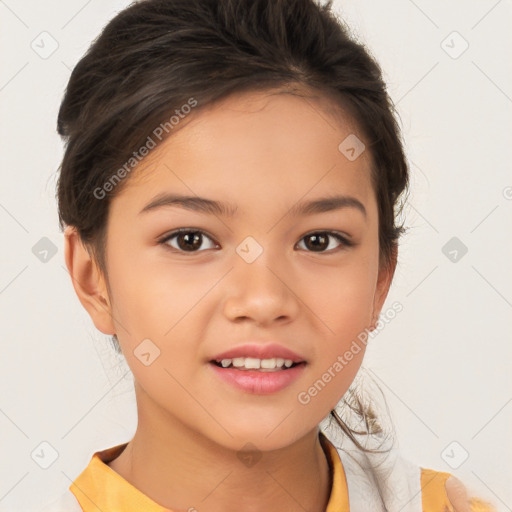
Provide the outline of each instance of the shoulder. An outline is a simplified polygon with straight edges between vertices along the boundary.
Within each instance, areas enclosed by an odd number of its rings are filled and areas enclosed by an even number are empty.
[[[83,508],[79,505],[78,501],[72,492],[68,488],[63,494],[40,510],[40,512],[82,512]]]
[[[460,512],[496,512],[496,509],[489,503],[475,497],[470,496],[464,484],[456,477],[449,473],[437,471],[429,469],[421,468],[422,503],[424,512],[435,512],[439,511]]]

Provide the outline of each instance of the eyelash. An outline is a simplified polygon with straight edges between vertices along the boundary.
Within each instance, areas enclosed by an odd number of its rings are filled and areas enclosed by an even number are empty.
[[[184,228],[180,228],[158,240],[158,243],[163,245],[165,248],[174,252],[194,254],[195,253],[204,252],[204,250],[192,251],[185,251],[170,246],[166,243],[180,234],[192,233],[198,233],[209,238],[212,242],[216,243],[212,237],[202,230],[198,229]],[[356,244],[335,231],[313,231],[303,236],[300,241],[310,236],[321,234],[324,234],[335,238],[342,246],[328,251],[306,251],[308,252],[322,254],[331,254],[340,250],[344,247],[352,247]]]

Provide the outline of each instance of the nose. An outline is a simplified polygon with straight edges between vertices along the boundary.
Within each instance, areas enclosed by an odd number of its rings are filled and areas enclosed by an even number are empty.
[[[261,326],[267,326],[275,322],[286,323],[292,321],[297,315],[299,311],[299,300],[293,290],[294,280],[289,268],[285,271],[286,263],[283,258],[276,255],[272,258],[269,251],[265,251],[254,261],[250,264],[237,255],[235,256],[234,267],[229,277],[229,291],[224,306],[225,315],[232,321],[239,322],[243,320],[250,320]]]

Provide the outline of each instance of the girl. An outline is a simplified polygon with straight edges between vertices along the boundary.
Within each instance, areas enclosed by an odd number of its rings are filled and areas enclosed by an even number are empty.
[[[67,141],[58,184],[59,219],[65,234],[66,261],[77,296],[99,330],[113,336],[114,347],[124,355],[134,376],[138,416],[137,432],[129,442],[97,452],[54,509],[70,511],[310,511],[466,511],[484,509],[484,502],[469,498],[463,485],[450,474],[417,467],[402,458],[371,407],[353,393],[369,335],[377,327],[396,266],[398,239],[404,228],[396,224],[400,198],[408,186],[408,171],[394,110],[377,64],[331,11],[331,3],[322,6],[310,0],[141,0],[121,12],[106,27],[73,71],[58,115],[58,132]],[[401,309],[397,302],[386,313]]]

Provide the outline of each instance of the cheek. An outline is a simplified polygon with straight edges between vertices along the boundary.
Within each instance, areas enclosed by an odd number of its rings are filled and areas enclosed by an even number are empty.
[[[198,275],[190,268],[178,265],[173,265],[163,259],[158,261],[144,261],[133,254],[125,257],[112,258],[111,268],[109,272],[109,279],[113,293],[113,315],[121,333],[123,329],[135,338],[141,338],[154,336],[165,340],[165,334],[194,308],[198,301],[211,288],[215,276]]]
[[[326,324],[322,330],[327,329],[327,333],[334,336],[349,332],[352,334],[356,331],[366,327],[371,318],[376,283],[377,267],[375,263],[367,258],[351,258],[351,261],[336,267],[322,268],[304,272],[303,289],[308,289],[304,294],[306,305]]]
[[[364,357],[373,307],[377,263],[371,258],[362,257],[351,259],[351,263],[337,268],[335,272],[331,267],[327,273],[318,273],[311,285],[307,304],[311,304],[312,316],[317,324],[318,333],[322,333],[314,353],[315,362],[312,394],[321,393],[323,399],[332,407],[339,401],[350,385],[358,371]],[[318,378],[318,386],[313,385]]]

